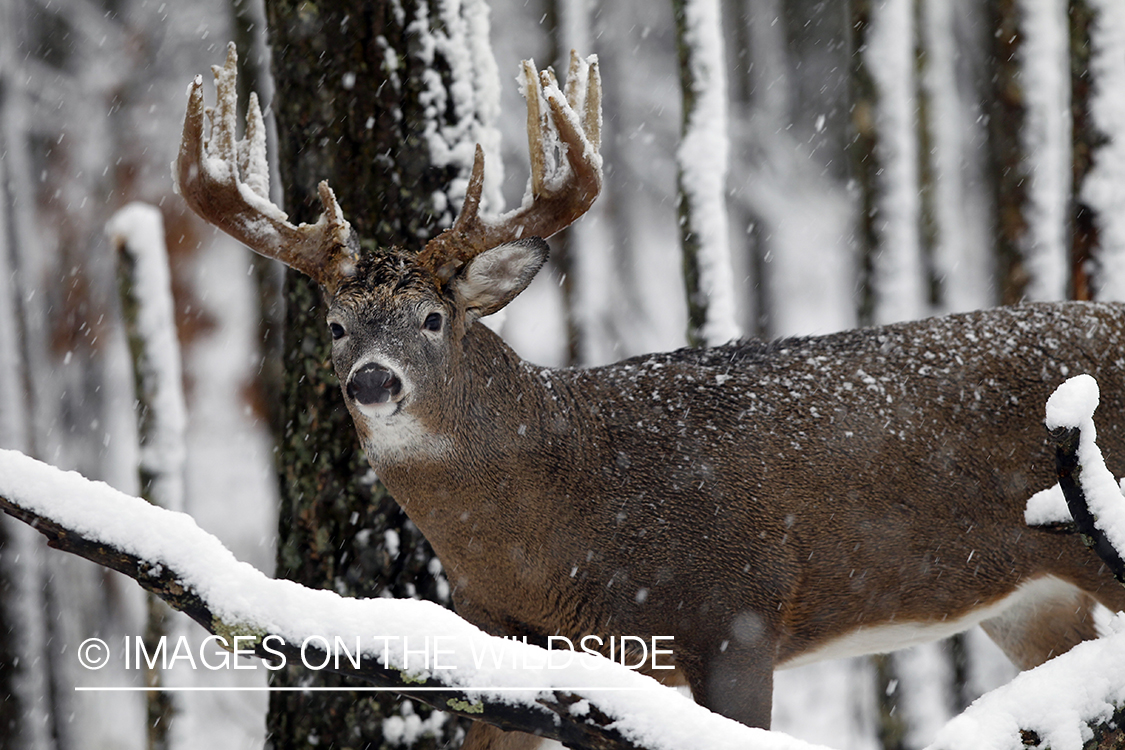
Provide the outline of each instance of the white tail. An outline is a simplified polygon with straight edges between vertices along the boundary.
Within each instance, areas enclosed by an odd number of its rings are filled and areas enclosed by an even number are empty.
[[[644,356],[602,368],[551,370],[527,364],[476,319],[501,308],[526,287],[547,256],[543,238],[582,215],[600,188],[597,71],[574,58],[565,95],[551,78],[526,67],[535,201],[492,222],[479,216],[480,155],[462,216],[418,256],[388,250],[353,259],[343,220],[325,187],[326,217],[314,228],[292,228],[254,198],[237,181],[232,118],[218,116],[211,140],[226,154],[225,181],[212,179],[200,145],[201,100],[193,88],[178,169],[180,185],[193,208],[258,251],[310,274],[329,290],[334,364],[365,450],[375,470],[435,548],[449,576],[458,613],[491,632],[545,642],[548,636],[673,636],[676,671],[705,706],[754,726],[769,726],[773,671],[820,658],[893,649],[981,624],[1019,666],[1029,668],[1095,634],[1090,612],[1096,602],[1125,609],[1125,594],[1077,538],[1025,526],[1025,500],[1054,482],[1053,459],[1041,421],[1042,403],[1066,376],[1088,371],[1102,382],[1106,432],[1102,439],[1111,457],[1125,457],[1125,306],[1076,303],[1020,306],[812,338],[740,343]],[[470,740],[476,748],[500,740],[497,731],[478,725]],[[556,131],[566,158],[553,165],[545,158]],[[233,84],[223,84],[219,112],[233,112]],[[539,116],[543,95],[549,119]]]

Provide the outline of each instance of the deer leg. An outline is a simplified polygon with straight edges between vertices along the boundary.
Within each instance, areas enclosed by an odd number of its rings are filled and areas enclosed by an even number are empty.
[[[719,714],[748,726],[766,729],[770,728],[772,708],[772,686],[774,665],[769,656],[771,649],[739,647],[732,642],[723,642],[711,655],[704,669],[690,664],[683,665],[694,698],[702,705]]]
[[[520,732],[510,732],[480,721],[474,721],[467,733],[461,750],[533,750],[542,742],[542,738],[531,734]]]
[[[1027,669],[1037,666],[1054,656],[1065,652],[1082,641],[1097,637],[1093,613],[1097,600],[1090,594],[1069,583],[1054,578],[1056,583],[1040,595],[1020,601],[1002,614],[981,623],[982,628],[1018,668]]]

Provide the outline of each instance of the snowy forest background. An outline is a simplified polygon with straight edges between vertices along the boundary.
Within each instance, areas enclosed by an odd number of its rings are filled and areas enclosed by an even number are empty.
[[[720,35],[707,42],[723,62],[715,80],[727,94],[707,111],[711,137],[703,149],[681,147],[681,87],[673,1],[492,0],[489,33],[500,85],[499,133],[505,205],[517,204],[527,179],[524,105],[513,80],[519,58],[558,62],[569,47],[599,55],[604,83],[606,187],[595,209],[555,247],[556,262],[498,323],[505,337],[524,357],[545,365],[596,364],[686,343],[689,311],[681,271],[677,181],[682,164],[702,164],[726,186],[709,225],[730,253],[732,272],[714,280],[716,297],[731,294],[724,331],[768,337],[819,333],[1029,299],[1125,299],[1125,6],[1111,0],[723,0]],[[140,487],[132,373],[107,221],[131,200],[159,207],[171,264],[187,409],[184,508],[242,559],[265,571],[274,570],[278,503],[269,380],[277,377],[278,272],[188,215],[169,178],[190,78],[221,62],[227,40],[239,41],[251,80],[267,106],[272,97],[263,8],[251,0],[0,0],[0,447],[14,448],[136,494]],[[141,694],[73,692],[73,686],[138,684],[136,672],[82,670],[72,651],[90,635],[112,641],[144,631],[147,603],[133,583],[70,556],[48,551],[33,531],[0,517],[0,680],[23,697],[0,705],[0,719],[22,725],[23,748],[145,748],[146,702]],[[1013,669],[981,632],[885,657],[815,665],[777,675],[774,728],[838,748],[919,747],[973,698],[1012,677]],[[266,693],[201,692],[180,699],[172,743],[178,747],[257,748],[264,744]],[[422,718],[406,700],[382,722],[387,746],[406,744],[443,720]],[[171,683],[228,686],[265,684],[262,670],[172,676]],[[477,1],[403,4],[466,15]],[[389,532],[383,548],[393,557],[399,540]]]

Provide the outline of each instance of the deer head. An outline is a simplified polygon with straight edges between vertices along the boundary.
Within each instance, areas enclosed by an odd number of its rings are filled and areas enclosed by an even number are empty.
[[[192,81],[179,155],[172,167],[177,189],[194,212],[260,254],[278,260],[316,280],[329,298],[328,324],[333,340],[333,363],[362,439],[375,441],[383,456],[408,447],[419,448],[438,439],[426,428],[458,366],[462,340],[478,319],[501,309],[526,288],[548,257],[546,238],[563,229],[588,210],[601,189],[600,81],[596,59],[585,61],[572,54],[564,93],[551,71],[537,72],[529,60],[522,64],[523,93],[526,99],[531,170],[529,194],[520,208],[496,217],[481,216],[480,205],[484,174],[484,154],[478,144],[464,204],[454,224],[432,240],[417,254],[391,247],[360,257],[358,241],[326,181],[318,186],[324,210],[316,223],[294,226],[280,208],[269,201],[264,128],[256,96],[251,93],[244,139],[236,139],[236,49],[231,43],[224,66],[213,66],[218,102],[214,110],[204,107],[202,76]],[[210,138],[205,137],[205,120],[211,122]]]

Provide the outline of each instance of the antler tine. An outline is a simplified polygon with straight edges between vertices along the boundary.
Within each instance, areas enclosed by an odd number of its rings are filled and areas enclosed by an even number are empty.
[[[588,63],[586,94],[584,105],[584,114],[583,127],[592,148],[596,153],[600,153],[602,122],[602,94],[599,63],[596,56],[591,56]]]
[[[479,209],[484,183],[484,152],[479,142],[475,148],[473,168],[471,172],[462,209],[454,224],[454,228],[461,231],[468,231],[473,223],[479,219]]]
[[[564,94],[552,72],[538,73],[531,61],[523,61],[521,71],[528,111],[527,122],[531,168],[529,191],[521,207],[495,218],[484,218],[479,215],[480,192],[483,181],[483,155],[478,145],[464,206],[453,226],[430,241],[419,255],[418,261],[444,283],[464,264],[480,253],[501,244],[530,236],[549,237],[567,226],[587,211],[599,194],[602,180],[600,146],[601,112],[601,93],[596,56],[583,61],[573,51]],[[557,157],[560,151],[565,153],[565,159]]]
[[[533,197],[540,194],[544,179],[546,166],[545,140],[542,135],[548,132],[549,124],[544,115],[543,108],[544,103],[537,72],[533,60],[525,60],[520,63],[523,77],[523,93],[526,101],[527,111],[526,131],[528,138],[528,144],[530,163],[530,177],[531,193]],[[544,75],[549,75],[545,70]]]
[[[324,209],[317,223],[294,226],[283,211],[268,199],[269,183],[263,120],[256,95],[250,97],[245,140],[235,138],[237,101],[236,78],[237,52],[232,42],[224,66],[213,66],[218,98],[215,110],[209,113],[204,106],[202,76],[196,76],[189,88],[189,99],[178,157],[172,168],[175,187],[195,213],[261,255],[278,260],[307,275],[331,291],[343,278],[352,275],[358,255],[358,241],[326,182],[317,187]],[[204,119],[210,114],[212,123],[210,140],[204,139]]]

